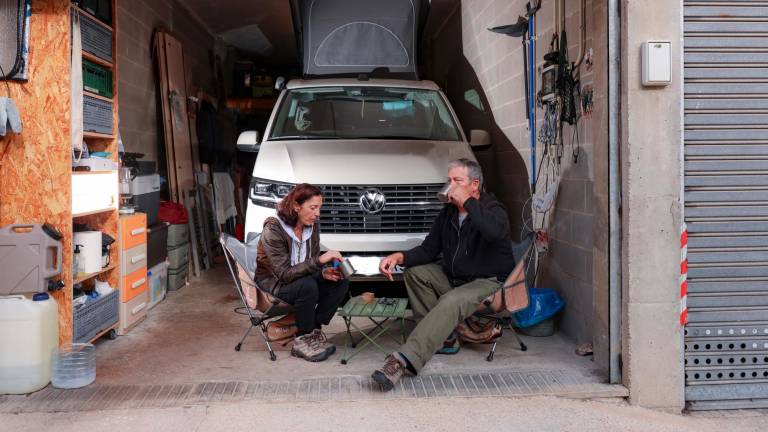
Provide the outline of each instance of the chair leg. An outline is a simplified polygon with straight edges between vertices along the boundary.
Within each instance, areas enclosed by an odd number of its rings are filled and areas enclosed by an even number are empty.
[[[276,361],[276,355],[266,334],[266,328],[264,324],[263,324],[259,326],[259,328],[260,332],[264,340],[268,350],[270,356],[270,360],[272,361]]]
[[[513,334],[513,335],[519,344],[521,351],[527,351],[527,347],[523,341],[521,339],[513,327],[508,328]]]
[[[490,362],[493,361],[495,350],[497,346],[497,342],[498,341],[494,342],[489,353],[486,358],[486,361]]]
[[[235,347],[235,351],[240,351],[243,343],[244,341],[248,336],[253,327],[254,326],[250,325],[249,326],[245,333],[241,339]]]

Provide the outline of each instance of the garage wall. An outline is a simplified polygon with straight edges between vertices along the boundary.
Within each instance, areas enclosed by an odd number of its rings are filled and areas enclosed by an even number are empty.
[[[145,160],[157,160],[158,148],[162,143],[162,132],[159,127],[154,65],[151,52],[154,32],[158,28],[167,30],[184,45],[184,49],[192,68],[194,84],[213,94],[213,76],[208,53],[213,49],[214,37],[200,22],[183,8],[180,1],[171,1],[131,0],[133,1],[117,1],[118,35],[118,83],[120,95],[120,132],[126,151],[145,153]]]
[[[565,147],[560,170],[562,176],[556,205],[549,217],[550,248],[540,269],[539,286],[555,287],[566,300],[567,306],[561,321],[561,329],[576,342],[593,342],[593,333],[594,326],[600,327],[594,317],[595,299],[607,303],[607,281],[605,243],[595,244],[595,232],[600,238],[607,229],[607,200],[601,200],[599,212],[595,204],[595,172],[604,172],[606,167],[595,167],[595,162],[603,164],[608,158],[595,158],[595,145],[607,146],[605,110],[596,110],[591,117],[581,119],[579,127],[581,147],[577,163],[572,159],[570,146],[573,129],[566,126],[563,132]],[[519,185],[520,168],[530,170],[530,151],[525,106],[521,39],[491,33],[486,28],[513,23],[525,12],[525,0],[463,0],[461,6],[462,34],[464,55],[474,70],[486,94],[496,122],[508,140],[494,143],[493,165],[496,183],[495,188],[508,206],[516,207],[509,202],[511,192],[505,190],[508,185]],[[593,47],[594,67],[581,66],[582,85],[594,86],[596,108],[605,102],[607,85],[605,69],[605,19],[595,20],[596,16],[605,16],[603,1],[587,0],[587,48]],[[546,1],[538,16],[537,27],[538,38],[537,60],[541,66],[554,29],[552,2]],[[578,0],[566,0],[566,7],[569,57],[573,62],[578,54],[580,41],[580,16]],[[511,213],[512,224],[520,226],[521,213]],[[603,197],[607,192],[603,186],[597,193]],[[605,366],[602,355],[598,354],[596,360]],[[596,45],[596,33],[600,33],[600,46]],[[543,178],[539,183],[539,190],[543,189]],[[601,341],[594,341],[601,348]],[[597,276],[593,268],[599,269]],[[538,119],[543,117],[539,110]],[[519,166],[521,160],[525,168]]]

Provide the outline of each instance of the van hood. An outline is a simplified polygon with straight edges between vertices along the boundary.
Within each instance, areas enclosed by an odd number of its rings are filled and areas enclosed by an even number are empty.
[[[367,140],[309,140],[264,142],[261,146],[253,172],[254,177],[291,183],[366,185],[440,183],[445,181],[447,174],[447,166],[451,161],[461,158],[476,160],[467,142],[428,141],[424,140]]]

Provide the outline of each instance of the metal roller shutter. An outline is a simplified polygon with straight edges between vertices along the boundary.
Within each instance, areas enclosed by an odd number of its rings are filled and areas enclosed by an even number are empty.
[[[716,409],[768,407],[768,1],[744,0],[684,0],[684,90],[685,218],[688,229],[688,323],[685,328],[685,395],[689,409]]]

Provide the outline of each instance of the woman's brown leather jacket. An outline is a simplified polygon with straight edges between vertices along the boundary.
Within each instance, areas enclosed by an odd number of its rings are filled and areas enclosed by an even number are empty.
[[[304,276],[312,274],[321,270],[322,266],[319,261],[320,250],[319,243],[319,226],[315,225],[312,232],[307,253],[307,258],[302,262],[294,266],[291,265],[291,249],[293,240],[289,234],[285,232],[279,220],[273,217],[266,219],[258,245],[257,254],[257,266],[254,278],[260,289],[275,295],[281,286],[292,282]]]

